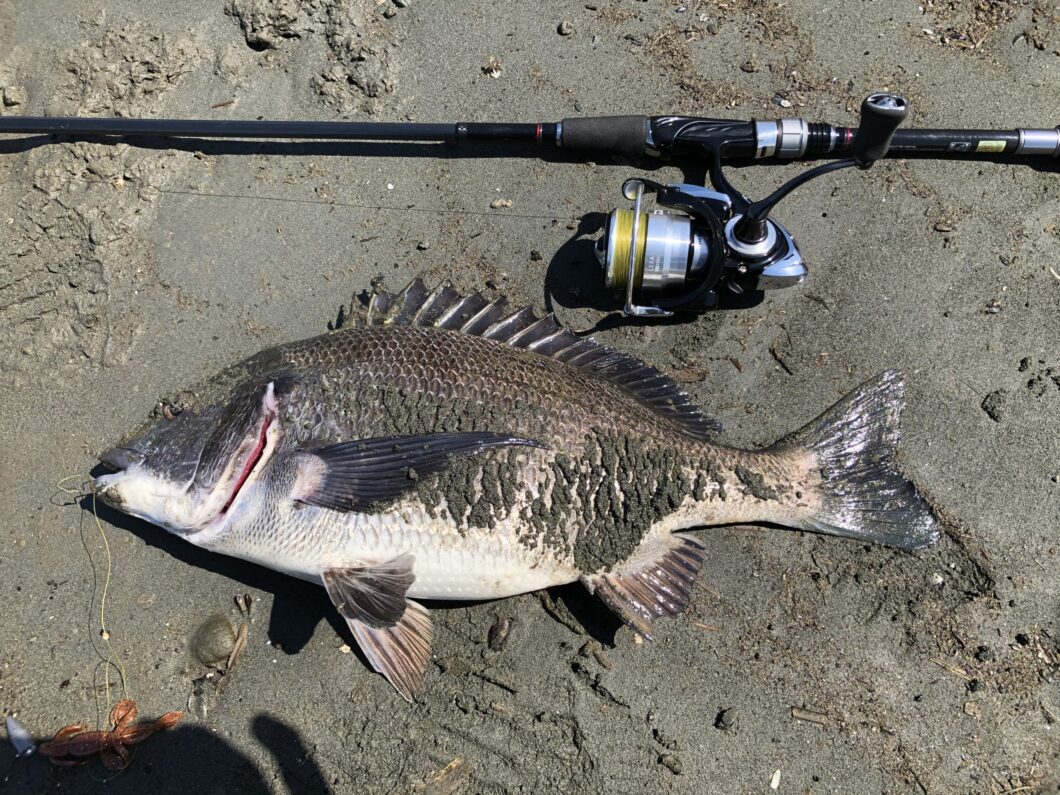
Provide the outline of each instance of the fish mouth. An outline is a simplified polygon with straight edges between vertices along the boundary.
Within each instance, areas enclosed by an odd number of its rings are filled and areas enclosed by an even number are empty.
[[[99,462],[113,472],[120,472],[128,469],[135,465],[142,463],[146,459],[143,453],[134,449],[119,446],[111,448],[99,456]]]
[[[208,495],[201,495],[192,489],[193,484],[185,482],[178,483],[159,479],[141,465],[143,457],[125,448],[113,448],[100,456],[100,462],[115,472],[95,477],[94,490],[102,501],[112,507],[158,525],[181,536],[190,537],[210,528],[220,531],[243,495],[267,462],[276,448],[278,425],[275,411],[266,411],[253,435],[248,435],[228,464],[227,472]]]
[[[189,470],[186,477],[175,478],[168,467],[174,457],[172,450],[161,448],[156,462],[151,450],[145,451],[135,442],[111,448],[99,456],[100,464],[113,472],[95,477],[94,492],[108,505],[162,527],[176,534],[189,537],[208,529],[219,533],[241,507],[275,452],[283,435],[274,387],[270,381],[256,411],[241,423],[239,442],[225,435],[215,447],[230,448],[223,457],[204,462],[203,444],[196,445],[197,455],[193,468],[185,458],[181,470]],[[210,427],[214,433],[230,434],[226,427],[216,428]],[[177,453],[189,452],[187,443]]]
[[[227,499],[215,519],[221,519],[226,516],[241,493],[243,488],[251,474],[266,457],[270,441],[269,433],[275,426],[276,415],[274,411],[267,411],[261,423],[255,444],[248,455],[241,471]]]

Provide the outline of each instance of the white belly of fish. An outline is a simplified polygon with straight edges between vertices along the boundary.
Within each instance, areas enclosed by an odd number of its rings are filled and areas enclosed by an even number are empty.
[[[519,527],[509,519],[491,528],[471,528],[461,533],[451,522],[434,517],[416,499],[404,500],[383,513],[343,513],[313,506],[290,503],[269,509],[266,502],[249,493],[223,524],[187,537],[196,545],[320,584],[323,571],[378,564],[407,553],[412,555],[415,579],[407,594],[411,599],[470,600],[499,598],[572,582],[581,574],[569,562],[557,560],[551,555],[519,540]],[[265,505],[263,511],[248,507]]]

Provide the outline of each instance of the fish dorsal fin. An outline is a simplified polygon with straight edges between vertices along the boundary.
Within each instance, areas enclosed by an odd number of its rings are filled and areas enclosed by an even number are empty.
[[[512,310],[504,296],[491,300],[477,292],[466,296],[444,283],[431,292],[418,277],[396,295],[377,288],[355,322],[357,326],[413,326],[436,327],[494,340],[562,362],[587,374],[613,384],[677,425],[685,435],[698,439],[708,439],[721,429],[718,421],[704,415],[687,394],[671,379],[655,368],[630,355],[615,350],[561,328],[551,313],[540,318],[530,306]]]

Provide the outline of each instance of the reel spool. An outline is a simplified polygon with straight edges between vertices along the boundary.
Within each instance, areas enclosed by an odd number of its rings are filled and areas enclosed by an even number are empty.
[[[631,262],[634,291],[638,293],[662,293],[683,288],[690,279],[697,280],[705,274],[708,260],[709,246],[705,236],[695,229],[689,216],[666,211],[642,212],[636,220],[633,210],[615,209],[609,215],[605,234],[596,242],[596,255],[604,270],[606,286],[617,292],[625,292],[630,275]],[[634,242],[634,226],[641,231]]]
[[[624,313],[628,316],[671,316],[674,309],[706,309],[716,304],[713,289],[721,274],[724,240],[720,225],[711,212],[709,218],[703,218],[704,201],[719,198],[728,206],[728,197],[694,186],[664,186],[651,180],[641,178],[627,180],[622,187],[624,197],[634,202],[632,210],[615,209],[609,214],[606,230],[595,246],[597,258],[604,271],[606,285],[615,292],[625,294]],[[685,211],[656,210],[649,213],[641,210],[645,191],[653,192],[659,205]],[[686,190],[702,191],[704,195],[695,197]],[[652,303],[640,304],[635,301],[641,296]]]

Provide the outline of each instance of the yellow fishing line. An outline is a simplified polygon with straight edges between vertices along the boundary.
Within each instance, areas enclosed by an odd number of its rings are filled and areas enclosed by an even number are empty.
[[[630,210],[616,210],[613,215],[613,221],[615,232],[613,239],[613,249],[611,253],[613,264],[613,280],[616,287],[623,288],[627,285],[630,249],[633,243],[634,212]],[[646,213],[641,213],[639,223],[639,235],[637,241],[637,249],[634,259],[633,277],[635,287],[639,287],[642,277],[647,238],[645,233],[648,217]]]
[[[105,530],[98,515],[96,494],[93,488],[91,494],[93,515],[106,555],[106,569],[100,593],[99,618],[100,632],[108,651],[104,656],[93,637],[92,646],[99,659],[93,674],[94,690],[97,713],[97,727],[102,728],[105,714],[108,723],[112,707],[109,676],[105,673],[103,678],[106,706],[105,712],[100,710],[98,700],[98,686],[100,667],[113,668],[118,674],[121,686],[122,698],[128,698],[127,678],[124,665],[112,646],[106,622],[106,603],[113,570],[113,556]],[[88,556],[93,575],[93,592],[98,584],[98,572],[95,561],[84,537],[83,512],[79,530],[81,534],[83,546]],[[87,495],[82,482],[82,489],[72,489],[62,485],[78,476],[70,476],[60,480],[56,485],[57,489],[67,495],[78,499]]]

